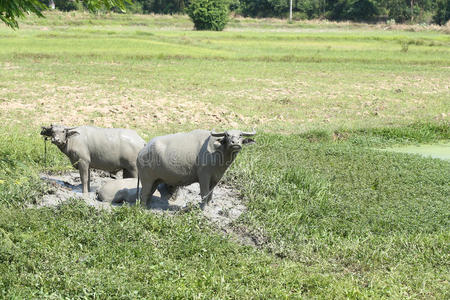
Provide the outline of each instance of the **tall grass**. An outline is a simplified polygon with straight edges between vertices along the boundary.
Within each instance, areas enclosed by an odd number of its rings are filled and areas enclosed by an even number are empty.
[[[43,139],[39,138],[38,132],[33,133],[21,131],[11,127],[5,127],[0,133],[0,204],[16,206],[36,202],[45,190],[45,186],[40,179],[40,173],[50,169],[59,170],[68,168],[68,163],[55,147],[52,148],[49,141],[47,145],[47,167],[45,164],[45,152]]]

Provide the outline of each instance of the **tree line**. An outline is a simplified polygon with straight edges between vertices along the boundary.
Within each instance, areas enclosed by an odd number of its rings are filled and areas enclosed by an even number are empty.
[[[371,22],[387,21],[401,23],[407,22],[420,23],[436,23],[443,26],[450,18],[450,0],[292,0],[293,20],[313,19],[317,18],[340,21],[348,20],[352,21]],[[230,12],[247,17],[267,17],[286,18],[289,13],[290,0],[224,0]],[[126,4],[127,11],[134,13],[180,14],[185,13],[190,4],[190,0],[133,0]],[[87,3],[70,0],[40,0],[45,4],[54,3],[56,8],[64,11],[80,9]]]
[[[293,0],[293,8],[294,18],[299,19],[311,19],[322,18],[330,20],[342,21],[345,20],[371,22],[393,20],[400,23],[409,22],[421,23],[434,21],[440,24],[444,24],[448,20],[450,12],[450,0]],[[261,17],[286,17],[289,11],[289,0],[241,0],[239,9],[243,16]],[[446,21],[438,20],[434,17],[438,14],[438,10],[446,10]]]

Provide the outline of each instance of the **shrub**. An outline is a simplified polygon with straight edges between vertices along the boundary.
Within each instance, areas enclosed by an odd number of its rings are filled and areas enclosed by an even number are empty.
[[[219,31],[223,30],[228,21],[228,3],[223,0],[193,0],[187,10],[189,16],[194,23],[195,30],[212,30]]]

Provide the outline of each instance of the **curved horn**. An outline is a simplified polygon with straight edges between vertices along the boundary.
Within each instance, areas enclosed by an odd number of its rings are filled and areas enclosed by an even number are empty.
[[[211,134],[213,137],[221,137],[225,136],[225,132],[221,132],[217,133],[213,130],[212,129]]]
[[[242,132],[242,136],[254,136],[256,134],[256,130],[254,128],[252,132]]]

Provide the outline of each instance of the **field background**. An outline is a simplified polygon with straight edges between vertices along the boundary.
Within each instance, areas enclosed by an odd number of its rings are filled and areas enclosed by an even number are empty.
[[[446,27],[372,25],[310,21],[290,24],[279,20],[233,19],[224,32],[195,32],[186,16],[92,15],[80,13],[48,13],[46,19],[26,18],[16,32],[0,26],[0,242],[0,296],[5,298],[60,297],[134,298],[138,297],[241,298],[267,297],[344,298],[449,298],[449,258],[450,162],[376,150],[392,144],[432,142],[449,139],[450,87],[450,37]],[[212,227],[196,212],[170,218],[149,214],[137,208],[120,208],[111,213],[97,211],[75,201],[56,209],[28,208],[45,190],[37,175],[44,169],[43,144],[39,136],[39,127],[57,122],[69,126],[86,124],[134,128],[147,140],[156,135],[196,128],[258,130],[257,145],[244,150],[226,176],[225,182],[238,188],[249,210],[232,226],[234,234],[250,236],[257,246],[244,246]],[[69,170],[68,160],[54,148],[50,146],[49,163],[53,171]]]

